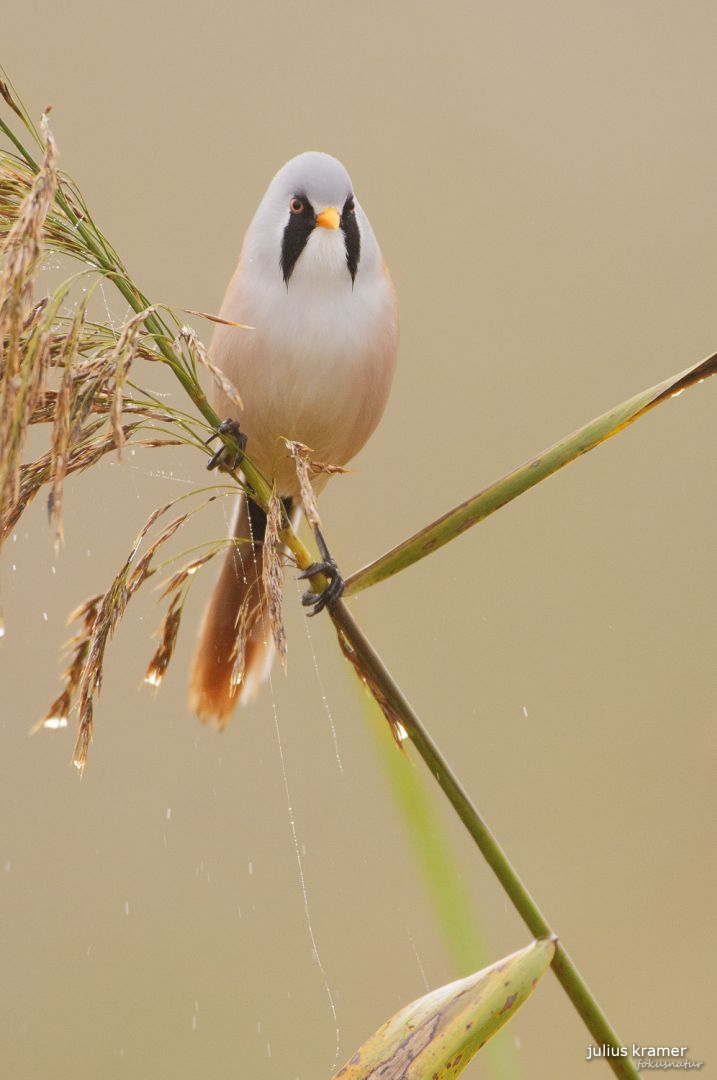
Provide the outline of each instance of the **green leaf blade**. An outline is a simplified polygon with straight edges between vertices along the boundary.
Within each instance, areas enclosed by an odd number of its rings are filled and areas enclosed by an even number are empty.
[[[532,993],[553,959],[555,944],[551,939],[541,939],[479,972],[436,989],[400,1010],[377,1031],[336,1075],[335,1080],[426,1080],[448,1080],[459,1075],[478,1051],[517,1011]]]
[[[639,393],[572,433],[476,495],[466,500],[368,565],[346,578],[344,596],[351,596],[392,576],[432,553],[562,468],[623,430],[656,406],[717,373],[717,353],[701,362]]]

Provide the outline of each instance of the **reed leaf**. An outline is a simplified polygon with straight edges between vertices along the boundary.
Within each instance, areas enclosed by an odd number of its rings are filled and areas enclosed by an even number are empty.
[[[434,552],[565,466],[622,431],[653,408],[717,373],[717,353],[689,368],[637,394],[561,440],[473,497],[463,502],[374,561],[346,578],[345,596],[350,596],[391,577]]]
[[[336,1075],[335,1080],[444,1080],[458,1076],[478,1051],[511,1019],[532,993],[551,962],[555,947],[553,940],[542,939],[479,972],[430,992],[399,1011],[374,1034]]]

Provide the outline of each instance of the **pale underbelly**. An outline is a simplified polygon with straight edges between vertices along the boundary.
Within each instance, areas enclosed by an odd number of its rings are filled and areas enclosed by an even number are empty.
[[[304,360],[300,366],[289,363],[267,365],[261,378],[252,378],[253,372],[237,372],[237,381],[244,403],[244,409],[237,417],[247,438],[246,453],[283,496],[299,494],[299,488],[294,461],[288,453],[285,440],[299,441],[309,447],[313,461],[331,465],[345,466],[360,450],[376,426],[384,410],[393,372],[393,357],[367,351],[365,355],[330,364],[313,364]],[[329,476],[316,476],[314,488],[321,489]]]

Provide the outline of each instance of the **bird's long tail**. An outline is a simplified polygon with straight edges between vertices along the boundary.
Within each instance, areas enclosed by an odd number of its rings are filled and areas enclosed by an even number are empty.
[[[263,557],[262,548],[267,517],[261,509],[240,495],[230,537],[235,541],[229,547],[202,622],[190,676],[189,705],[204,722],[213,718],[220,727],[224,726],[237,703],[246,704],[253,700],[269,672],[274,654],[274,648],[262,582]]]

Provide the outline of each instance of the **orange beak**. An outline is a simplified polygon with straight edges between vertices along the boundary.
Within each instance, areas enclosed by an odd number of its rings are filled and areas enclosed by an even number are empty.
[[[315,224],[321,227],[332,229],[338,228],[341,220],[339,212],[335,207],[330,207],[325,209],[320,213],[316,215]]]

